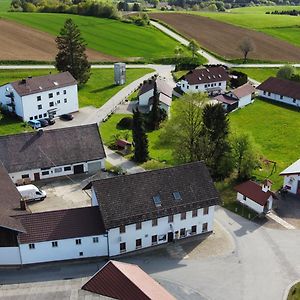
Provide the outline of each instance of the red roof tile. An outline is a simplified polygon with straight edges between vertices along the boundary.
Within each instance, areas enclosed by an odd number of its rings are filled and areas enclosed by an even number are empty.
[[[114,261],[111,260],[94,275],[82,288],[83,289],[95,293],[121,300],[175,300],[175,298],[170,294],[158,283],[136,265]]]

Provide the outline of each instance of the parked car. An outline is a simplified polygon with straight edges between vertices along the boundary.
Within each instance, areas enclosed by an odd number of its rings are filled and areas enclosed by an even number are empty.
[[[73,119],[74,118],[72,114],[64,114],[60,116],[60,119],[67,121],[69,121]]]
[[[51,125],[55,124],[55,120],[52,118],[47,118],[44,120],[47,120],[49,125]]]
[[[39,122],[41,123],[41,127],[45,127],[49,126],[49,122],[45,119],[40,119]]]
[[[47,196],[45,191],[41,190],[37,187],[35,185],[29,184],[30,185],[17,186],[17,188],[23,199],[29,201],[33,201],[44,200],[46,197]]]
[[[28,120],[28,125],[32,127],[33,129],[37,129],[42,127],[40,121],[36,120],[30,120],[29,122]]]

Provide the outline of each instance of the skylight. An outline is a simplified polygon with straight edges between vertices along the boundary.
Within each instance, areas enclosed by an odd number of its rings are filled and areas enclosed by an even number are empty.
[[[181,194],[178,192],[173,192],[173,196],[176,201],[178,201],[182,200]]]
[[[156,207],[161,207],[161,200],[160,195],[155,195],[157,196],[153,196],[153,200]]]
[[[54,83],[53,81],[54,85],[56,85],[57,87],[58,83],[59,82],[54,81]]]

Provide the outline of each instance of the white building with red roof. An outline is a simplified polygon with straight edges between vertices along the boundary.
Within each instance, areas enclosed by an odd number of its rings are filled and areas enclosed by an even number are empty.
[[[299,159],[280,173],[280,176],[284,176],[284,179],[283,188],[289,192],[293,194],[300,194],[300,159]]]
[[[237,201],[253,210],[259,214],[266,213],[272,209],[273,202],[276,197],[274,193],[271,190],[272,182],[269,180],[265,180],[261,185],[253,181],[249,180],[236,186],[235,189],[237,192]]]

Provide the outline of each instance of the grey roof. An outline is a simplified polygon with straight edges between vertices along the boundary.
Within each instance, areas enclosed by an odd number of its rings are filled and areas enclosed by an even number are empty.
[[[0,160],[3,164],[9,173],[34,169],[65,165],[81,162],[101,159],[105,157],[105,153],[97,124],[91,124],[89,125],[79,126],[50,130],[3,136],[0,137]]]
[[[300,159],[299,159],[296,161],[280,173],[280,175],[283,175],[296,174],[300,173]]]
[[[105,179],[92,182],[92,185],[95,191],[99,206],[103,219],[104,225],[106,229],[117,227],[121,225],[134,223],[188,211],[191,210],[216,205],[219,203],[219,196],[207,168],[203,162],[195,162],[174,167],[134,174]],[[161,207],[156,207],[152,197],[159,195],[161,202]],[[179,192],[181,196],[182,200],[175,202],[173,192]]]
[[[139,93],[138,95],[140,96],[153,89],[154,91],[154,83],[156,80],[157,85],[157,89],[158,93],[161,93],[171,98],[172,98],[173,89],[168,82],[164,79],[160,77],[158,77],[154,80],[150,79],[144,82],[139,91]]]
[[[255,91],[255,89],[251,84],[247,83],[245,83],[245,84],[238,87],[237,88],[230,91],[234,96],[239,99],[243,97],[248,95],[252,95]]]
[[[16,91],[20,96],[23,96],[37,93],[60,88],[77,84],[77,82],[73,76],[68,72],[62,72],[64,73],[52,74],[42,76],[30,77],[10,83]]]

